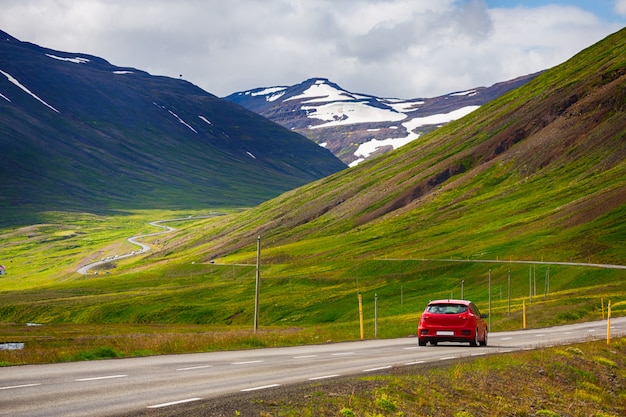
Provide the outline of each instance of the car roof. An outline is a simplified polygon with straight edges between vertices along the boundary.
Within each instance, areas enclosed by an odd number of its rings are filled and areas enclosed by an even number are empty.
[[[468,306],[472,303],[468,300],[448,299],[442,299],[440,300],[433,300],[428,303],[428,305],[439,304],[460,304]]]

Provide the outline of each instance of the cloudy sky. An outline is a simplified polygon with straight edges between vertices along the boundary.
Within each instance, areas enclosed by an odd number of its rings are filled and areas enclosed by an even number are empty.
[[[430,97],[502,81],[557,65],[606,36],[626,26],[626,0],[0,0],[0,28],[18,39],[54,49],[100,56],[115,65],[135,67],[155,74],[183,78],[218,96],[257,87],[296,84],[310,77],[326,77],[350,91],[386,97],[412,98]]]

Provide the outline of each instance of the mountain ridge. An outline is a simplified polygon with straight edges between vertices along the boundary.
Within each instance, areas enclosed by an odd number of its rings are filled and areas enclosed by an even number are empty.
[[[330,150],[347,164],[354,166],[368,158],[402,146],[423,134],[451,121],[459,118],[503,94],[528,82],[541,73],[535,73],[485,87],[480,87],[454,92],[439,97],[406,99],[378,97],[366,94],[349,92],[327,78],[315,77],[291,86],[262,87],[231,94],[225,98],[260,114],[267,118],[307,137]]]
[[[0,179],[3,192],[0,201],[3,210],[15,209],[23,213],[26,207],[36,210],[70,209],[75,210],[94,210],[166,207],[243,206],[254,205],[292,188],[341,170],[346,167],[328,151],[312,143],[307,139],[230,102],[219,98],[184,80],[152,75],[137,69],[111,65],[104,59],[85,54],[56,51],[18,40],[1,31],[0,43],[0,148],[4,161],[0,166]]]

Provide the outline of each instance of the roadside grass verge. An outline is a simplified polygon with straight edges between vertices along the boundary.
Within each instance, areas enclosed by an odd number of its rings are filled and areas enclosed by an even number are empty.
[[[0,350],[0,366],[63,362],[187,353],[288,346],[325,343],[339,337],[338,330],[318,328],[271,328],[261,329],[256,333],[250,328],[176,324],[160,325],[107,324],[90,325],[84,324],[56,324],[29,326],[0,323],[0,343],[18,340],[25,344],[25,348],[21,350]]]
[[[395,368],[387,374],[363,377],[342,378],[336,381],[303,385],[285,392],[266,396],[260,400],[244,399],[230,406],[244,415],[311,417],[330,416],[354,417],[359,416],[424,416],[457,417],[542,416],[558,417],[575,416],[614,417],[626,415],[626,338],[617,339],[609,346],[600,341],[529,351],[495,355],[476,359],[466,359],[451,361],[446,364]],[[210,415],[189,407],[197,416]]]

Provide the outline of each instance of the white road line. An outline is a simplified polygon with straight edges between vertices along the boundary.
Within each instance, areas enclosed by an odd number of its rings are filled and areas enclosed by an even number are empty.
[[[0,387],[0,390],[15,389],[31,387],[42,385],[39,383],[35,383],[33,384],[28,384],[12,386],[8,386]]]
[[[230,363],[233,365],[241,365],[248,364],[261,363],[264,361],[260,360],[257,360],[253,361],[248,361],[236,362]]]
[[[176,371],[186,371],[190,370],[203,369],[212,367],[212,365],[203,365],[199,366],[189,367],[176,369]]]
[[[187,399],[176,401],[165,403],[150,406],[146,407],[150,409],[166,407],[190,402],[197,401],[201,400],[203,398],[190,398],[188,399]]]
[[[352,352],[342,352],[338,353],[333,353],[332,356],[336,356],[349,355],[353,355],[356,353]]]
[[[110,379],[127,377],[129,375],[111,375],[109,376],[105,376],[97,377],[85,378],[77,379],[74,381],[79,382],[90,381],[101,380]]]
[[[339,377],[341,375],[337,374],[332,374],[334,375],[328,375],[316,377],[309,378],[308,380],[312,381],[326,379]]]
[[[479,356],[486,355],[486,352],[480,352],[476,353],[473,353],[469,356]]]
[[[545,334],[538,334],[536,335],[534,336],[536,337],[545,337]]]
[[[410,347],[406,347],[402,348],[405,350],[409,350],[418,349],[421,347],[417,346],[414,346]]]
[[[280,386],[280,384],[272,384],[268,385],[244,389],[240,390],[243,392],[246,392],[258,390],[266,389]]]
[[[499,340],[511,340],[514,338],[510,337],[504,337]]]
[[[363,372],[371,372],[380,370],[389,369],[393,367],[390,365],[389,366],[385,366],[363,370]]]
[[[298,356],[292,357],[295,359],[304,359],[316,357],[319,355],[304,355],[302,356]]]
[[[439,358],[440,361],[454,359],[457,357],[453,356],[449,356],[447,357],[443,357]]]
[[[405,363],[405,365],[412,365],[424,363],[426,362],[422,360],[418,360],[420,361],[417,361]]]

